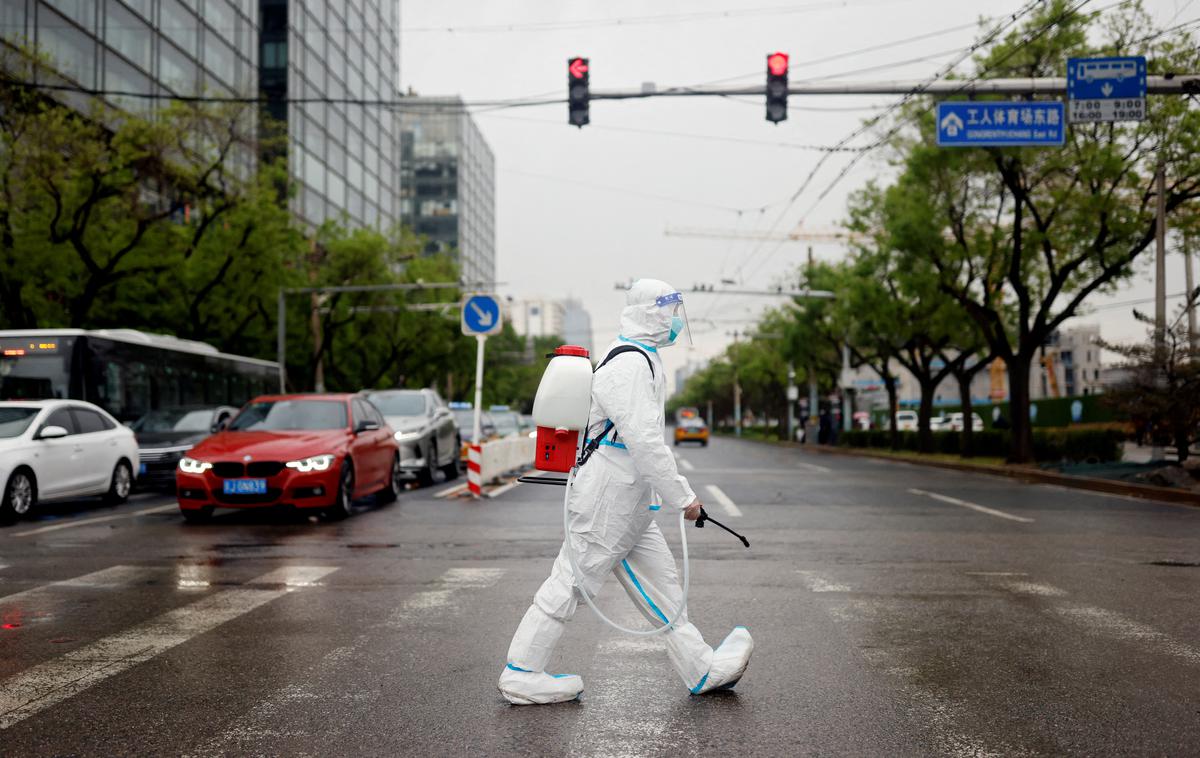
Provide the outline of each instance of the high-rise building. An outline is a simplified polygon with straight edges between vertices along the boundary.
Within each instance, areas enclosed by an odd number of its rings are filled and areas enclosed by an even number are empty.
[[[521,335],[531,337],[548,337],[553,336],[564,338],[564,325],[566,310],[562,301],[531,299],[510,303],[509,314],[512,320],[514,330]]]
[[[48,57],[52,69],[37,72],[39,79],[54,85],[75,85],[82,89],[170,95],[254,96],[258,86],[258,0],[41,0],[3,0],[0,4],[0,34],[7,44],[33,49]],[[105,97],[110,104],[132,113],[147,115],[164,102],[156,99],[115,95]],[[50,94],[80,111],[90,111],[89,95],[61,90]],[[234,156],[247,166],[253,163],[254,155]]]
[[[462,278],[467,283],[491,283],[496,279],[494,185],[494,156],[484,137],[458,97],[414,97],[407,98],[399,114],[401,153],[399,177],[401,219],[416,232],[429,238],[427,252],[455,252]]]
[[[568,298],[563,301],[564,310],[562,324],[562,336],[566,343],[584,347],[591,353],[593,349],[592,321],[589,312],[585,310],[581,301],[574,298]]]
[[[399,143],[392,112],[377,105],[286,101],[318,98],[383,101],[396,97],[398,34],[395,0],[258,0],[262,22],[260,86],[272,117],[285,125],[290,151],[289,168],[298,190],[292,201],[295,215],[312,226],[346,217],[350,226],[369,226],[386,230],[399,221],[399,200],[394,181],[399,172]],[[206,7],[217,0],[204,0]]]

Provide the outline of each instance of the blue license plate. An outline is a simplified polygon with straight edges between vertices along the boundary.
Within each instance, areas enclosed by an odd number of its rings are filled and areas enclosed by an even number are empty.
[[[261,495],[267,493],[266,479],[259,479],[231,479],[223,481],[223,493],[229,495]]]

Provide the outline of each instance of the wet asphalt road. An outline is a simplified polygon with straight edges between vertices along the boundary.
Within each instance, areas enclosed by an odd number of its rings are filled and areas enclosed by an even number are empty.
[[[164,496],[144,494],[115,510],[87,502],[52,508],[46,518],[0,530],[0,755],[1023,755],[1200,755],[1200,524],[1200,510],[884,462],[805,453],[746,442],[715,440],[710,448],[681,448],[682,467],[713,514],[749,536],[751,550],[714,528],[688,531],[693,558],[690,616],[713,644],[738,623],[750,627],[758,650],[736,692],[690,697],[655,642],[612,634],[583,607],[572,623],[555,662],[557,670],[582,673],[587,688],[581,702],[545,707],[510,707],[494,688],[512,631],[549,567],[560,540],[560,489],[525,485],[481,504],[431,496],[446,485],[408,493],[394,506],[363,505],[351,520],[328,525],[273,513],[228,513],[203,526],[185,526]],[[632,608],[613,582],[600,597],[618,618],[634,623]]]

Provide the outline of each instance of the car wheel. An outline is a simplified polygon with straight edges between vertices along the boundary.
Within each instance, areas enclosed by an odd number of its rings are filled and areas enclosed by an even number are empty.
[[[427,487],[434,484],[436,472],[438,468],[437,461],[437,448],[436,443],[431,441],[429,448],[426,455],[426,465],[424,469],[418,473],[418,482],[420,486]]]
[[[132,470],[129,464],[123,460],[118,462],[114,468],[109,489],[105,496],[105,501],[113,505],[124,503],[128,498],[132,488],[133,482]]]
[[[204,506],[204,507],[192,509],[181,509],[181,514],[187,524],[197,524],[206,523],[211,520],[214,510],[213,506]]]
[[[388,483],[384,488],[377,493],[376,497],[377,503],[391,503],[396,501],[403,489],[403,477],[399,454],[395,454],[389,478]]]
[[[23,468],[17,470],[10,476],[3,493],[3,498],[0,502],[0,520],[10,521],[25,517],[36,507],[37,491],[35,478],[30,470]]]
[[[344,519],[350,515],[352,510],[354,483],[354,475],[353,466],[350,460],[346,459],[342,463],[336,496],[334,504],[324,511],[325,518],[332,521]]]
[[[456,480],[459,475],[459,452],[462,445],[461,438],[458,438],[454,447],[454,453],[447,464],[440,468],[445,476],[446,481]]]

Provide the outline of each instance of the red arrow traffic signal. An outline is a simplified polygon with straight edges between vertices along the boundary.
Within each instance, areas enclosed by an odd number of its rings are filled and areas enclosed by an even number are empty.
[[[587,59],[579,57],[569,59],[569,64],[568,68],[570,76],[575,79],[580,79],[584,78],[588,71],[588,64]]]
[[[573,57],[568,59],[568,88],[569,124],[580,127],[590,122],[589,109],[590,93],[589,89],[590,81],[588,59],[583,57]]]

